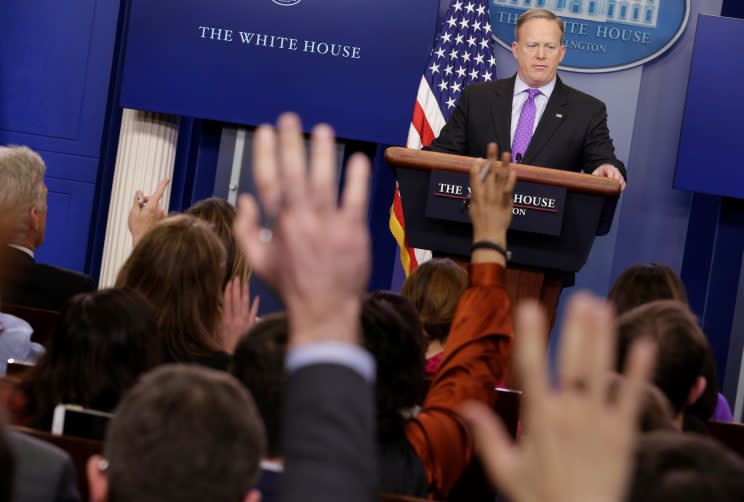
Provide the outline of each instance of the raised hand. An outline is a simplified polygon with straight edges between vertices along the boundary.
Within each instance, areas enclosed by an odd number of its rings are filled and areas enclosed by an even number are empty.
[[[236,277],[229,281],[225,288],[223,300],[223,313],[221,323],[221,334],[224,350],[228,353],[233,353],[242,336],[250,330],[256,322],[260,299],[257,295],[251,303],[250,296],[250,290],[248,282],[242,282],[241,277]]]
[[[517,370],[524,385],[522,417],[525,433],[517,445],[513,445],[503,426],[490,410],[478,404],[470,404],[462,411],[473,427],[476,446],[492,481],[512,499],[518,502],[535,502],[549,500],[559,502],[581,500],[603,502],[623,500],[631,470],[642,384],[652,371],[654,347],[647,342],[639,342],[632,348],[626,369],[627,383],[614,403],[607,400],[607,377],[613,366],[615,357],[615,337],[612,309],[603,301],[579,292],[571,301],[561,337],[559,370],[560,380],[558,389],[550,389],[546,365],[546,344],[547,322],[540,306],[535,301],[520,305],[517,311],[515,359]]]
[[[504,152],[501,157],[501,161],[496,160],[498,154],[495,143],[490,143],[488,151],[488,160],[479,159],[474,162],[470,171],[471,196],[469,206],[469,212],[473,228],[473,241],[490,241],[506,249],[506,233],[512,218],[512,203],[513,191],[516,181],[516,175],[511,166],[511,157],[509,152]],[[473,252],[473,262],[486,261],[505,263],[505,258],[492,250],[486,249],[478,249]]]
[[[261,205],[273,224],[272,229],[262,229],[259,223],[259,210],[257,200],[252,195],[242,195],[239,201],[238,214],[234,227],[236,239],[254,271],[280,294],[287,308],[293,333],[290,344],[294,346],[314,341],[329,340],[358,343],[358,319],[361,297],[368,280],[370,264],[370,240],[366,222],[370,164],[366,157],[358,154],[351,157],[348,163],[341,205],[337,206],[336,149],[333,130],[328,125],[317,125],[312,132],[309,171],[300,121],[296,115],[287,113],[279,118],[276,132],[272,127],[264,125],[257,129],[254,138],[253,172]]]
[[[137,244],[143,235],[164,218],[166,214],[160,203],[166,189],[170,182],[170,178],[165,178],[159,182],[155,191],[149,195],[145,195],[142,190],[137,190],[134,199],[133,204],[128,216],[128,227],[133,240],[133,245]]]

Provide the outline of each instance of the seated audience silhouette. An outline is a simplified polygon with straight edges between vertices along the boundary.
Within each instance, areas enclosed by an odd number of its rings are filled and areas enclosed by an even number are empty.
[[[3,272],[1,292],[3,303],[57,311],[62,309],[69,298],[78,293],[96,290],[96,284],[90,277],[67,269],[38,263],[35,258],[35,251],[44,242],[47,217],[47,188],[44,182],[45,164],[39,155],[26,147],[0,147],[0,212],[7,218],[10,214],[15,220],[10,225],[12,229],[8,243],[0,253]]]
[[[467,271],[449,258],[435,258],[418,266],[405,281],[402,287],[401,294],[413,304],[423,325],[427,343],[425,372],[430,375],[434,373],[438,367],[444,352],[444,347],[459,300],[468,283]]]
[[[97,456],[90,458],[87,470],[92,501],[173,501],[258,502],[261,496],[252,488],[259,473],[259,460],[264,450],[264,430],[250,396],[235,380],[225,373],[189,365],[165,365],[144,376],[117,408],[108,428],[102,457]]]
[[[664,502],[668,501],[681,502],[729,502],[737,500],[744,500],[744,460],[711,439],[700,435],[658,431],[644,435],[638,440],[635,457],[636,463],[627,500],[635,502]]]
[[[615,307],[618,316],[638,306],[657,300],[677,300],[687,304],[688,299],[685,287],[678,275],[668,266],[652,263],[634,265],[622,272],[611,287],[607,298]]]
[[[286,314],[281,313],[266,316],[240,340],[233,355],[230,371],[247,389],[251,394],[264,424],[266,433],[266,450],[261,462],[261,473],[256,487],[261,493],[261,502],[270,502],[278,500],[278,493],[283,465],[283,456],[281,446],[281,417],[287,377],[285,369],[285,362],[289,337],[289,326]]]
[[[111,412],[127,389],[134,385],[140,375],[160,363],[160,350],[154,313],[147,301],[134,291],[123,289],[107,289],[74,297],[63,312],[60,325],[53,335],[48,351],[23,378],[17,391],[11,396],[9,406],[15,423],[41,429],[50,429],[54,408],[58,403],[73,404],[102,411]]]
[[[80,500],[76,479],[74,466],[68,454],[57,447],[17,431],[6,429],[5,433],[13,455],[15,459],[15,467],[13,473],[13,497],[4,498],[0,495],[0,500],[5,500],[17,502],[40,502],[44,501],[63,502],[76,502]]]
[[[191,362],[226,371],[230,360],[229,353],[233,351],[238,339],[248,328],[239,327],[238,331],[223,329],[223,295],[222,286],[225,275],[226,253],[221,241],[207,223],[186,215],[178,215],[164,219],[143,235],[118,274],[116,285],[135,289],[148,299],[155,309],[158,327],[157,336],[161,339],[164,360],[172,362]]]
[[[612,286],[607,298],[614,304],[619,315],[638,306],[657,300],[677,300],[687,304],[688,298],[685,287],[680,277],[668,266],[652,263],[631,266],[620,275]],[[711,419],[725,421],[734,421],[728,403],[724,397],[718,390],[718,382],[712,349],[709,346],[705,356],[705,362],[702,373],[707,382],[705,390],[699,399],[689,407],[685,416],[685,421],[691,428],[700,428],[700,422],[706,422]]]
[[[628,311],[618,318],[618,337],[617,368],[624,367],[630,346],[635,341],[645,338],[654,341],[657,345],[656,367],[652,381],[664,394],[669,400],[673,409],[675,426],[682,431],[684,411],[703,394],[707,382],[703,374],[703,369],[708,343],[700,329],[696,318],[687,305],[675,300],[657,300]]]

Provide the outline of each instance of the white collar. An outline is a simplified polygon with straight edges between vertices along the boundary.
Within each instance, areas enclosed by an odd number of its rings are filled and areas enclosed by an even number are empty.
[[[279,461],[263,459],[260,462],[261,469],[268,471],[281,473],[283,470],[283,462]]]
[[[557,76],[549,82],[543,86],[538,88],[544,96],[545,95],[549,99],[553,92],[557,81]],[[515,96],[521,93],[530,88],[520,77],[517,72],[514,88],[514,94]]]
[[[30,249],[23,246],[18,245],[14,244],[9,244],[9,246],[22,252],[23,252],[29,256],[33,259],[35,259],[34,252]]]

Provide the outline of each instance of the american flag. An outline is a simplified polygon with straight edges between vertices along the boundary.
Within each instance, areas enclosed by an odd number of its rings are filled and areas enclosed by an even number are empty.
[[[419,149],[430,144],[438,135],[453,111],[463,89],[471,83],[494,80],[495,61],[493,53],[493,39],[487,0],[457,0],[451,2],[439,31],[428,63],[420,82],[406,147]],[[431,253],[427,250],[409,248],[405,236],[405,226],[400,195],[397,185],[390,217],[390,229],[401,250],[401,260],[407,277],[421,263],[431,258]]]

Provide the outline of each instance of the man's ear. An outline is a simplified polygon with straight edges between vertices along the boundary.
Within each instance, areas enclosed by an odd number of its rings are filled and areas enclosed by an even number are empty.
[[[687,405],[690,406],[697,402],[704,392],[707,386],[707,382],[706,378],[702,376],[698,376],[695,382],[688,395]]]
[[[35,230],[36,232],[39,228],[40,216],[39,212],[39,208],[34,204],[29,212],[29,220],[31,229]]]
[[[246,495],[243,501],[244,502],[260,502],[261,500],[261,493],[257,490],[255,489],[251,489]]]
[[[89,498],[90,502],[106,502],[108,494],[108,480],[105,473],[101,469],[101,461],[106,461],[99,455],[94,455],[88,459],[86,468],[89,490]]]

